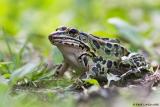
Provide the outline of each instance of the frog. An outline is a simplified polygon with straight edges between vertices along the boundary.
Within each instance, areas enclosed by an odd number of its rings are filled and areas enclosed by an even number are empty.
[[[59,77],[63,76],[69,67],[73,68],[76,72],[79,72],[79,77],[77,80],[81,82],[83,85],[83,81],[89,79],[95,79],[100,83],[105,83],[109,85],[111,81],[118,81],[126,77],[131,74],[135,74],[140,73],[143,71],[148,72],[149,67],[148,64],[145,59],[144,56],[138,53],[134,53],[134,54],[122,45],[118,39],[106,38],[101,38],[89,33],[82,32],[75,28],[73,28],[62,26],[63,27],[58,27],[55,31],[48,36],[49,41],[59,49],[63,56],[64,60],[63,62],[57,69],[54,76]]]

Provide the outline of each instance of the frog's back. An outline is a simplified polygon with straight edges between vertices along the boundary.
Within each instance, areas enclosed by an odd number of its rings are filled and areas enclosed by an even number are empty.
[[[93,51],[94,49],[94,53],[98,56],[101,56],[105,59],[115,60],[119,60],[120,58],[124,56],[128,56],[130,52],[119,43],[117,42],[113,42],[110,40],[105,40],[105,41],[102,39],[98,39],[93,37],[90,41],[90,44],[92,48]]]

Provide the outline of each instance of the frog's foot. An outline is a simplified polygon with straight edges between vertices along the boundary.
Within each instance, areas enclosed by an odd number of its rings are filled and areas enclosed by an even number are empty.
[[[147,66],[142,66],[140,67],[139,67],[132,69],[128,71],[119,77],[121,77],[123,79],[128,76],[132,74],[135,74],[136,76],[141,75],[139,76],[143,76],[145,73],[150,72]]]
[[[68,64],[67,63],[63,63],[59,65],[56,70],[53,76],[55,77],[59,77],[63,76],[63,74],[67,71],[68,67]]]

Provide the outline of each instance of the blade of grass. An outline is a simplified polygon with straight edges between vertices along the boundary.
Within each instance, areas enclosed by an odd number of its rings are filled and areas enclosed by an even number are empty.
[[[17,80],[22,78],[30,73],[31,73],[35,70],[33,69],[37,69],[36,68],[39,64],[39,62],[34,62],[36,61],[32,62],[31,62],[21,67],[16,70],[11,74],[10,83],[12,84],[16,83]]]
[[[2,28],[2,32],[3,38],[1,39],[4,39],[8,50],[11,57],[12,55],[13,57],[13,53],[9,42],[8,37],[4,30],[4,28]]]

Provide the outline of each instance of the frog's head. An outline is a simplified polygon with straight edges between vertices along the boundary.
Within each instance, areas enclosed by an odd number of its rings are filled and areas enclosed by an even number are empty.
[[[58,46],[59,47],[63,46],[63,47],[67,45],[68,46],[74,48],[79,48],[79,47],[83,49],[86,48],[84,49],[89,50],[89,44],[88,46],[89,40],[89,35],[85,33],[81,32],[74,28],[64,27],[60,27],[58,28],[57,28],[55,32],[51,33],[48,38],[49,38],[50,42],[54,45]]]
[[[78,62],[79,59],[78,58],[85,53],[90,54],[90,48],[88,44],[87,45],[88,39],[88,38],[87,34],[79,32],[77,29],[65,27],[60,27],[58,28],[57,28],[55,32],[51,33],[48,38],[49,38],[50,42],[54,45],[58,47],[58,48],[62,53],[65,59],[66,60],[71,63],[71,64],[76,66],[76,64],[78,68],[81,65]]]
[[[90,50],[91,48],[94,52],[95,51],[99,49],[101,48],[99,47],[105,44],[105,41],[113,42],[113,43],[116,41],[110,41],[108,40],[110,39],[106,38],[101,39],[91,34],[86,34],[88,33],[81,32],[78,30],[74,28],[64,27],[60,27],[56,29],[56,31],[50,34],[49,39],[53,45],[59,46],[57,47],[64,46],[62,47],[66,46],[66,45],[71,47],[74,48],[78,46],[78,47],[82,47],[82,49]]]

